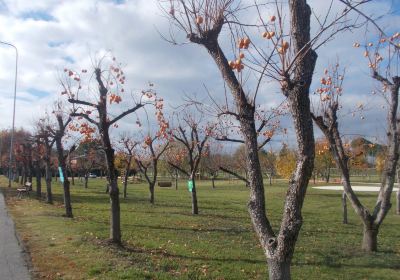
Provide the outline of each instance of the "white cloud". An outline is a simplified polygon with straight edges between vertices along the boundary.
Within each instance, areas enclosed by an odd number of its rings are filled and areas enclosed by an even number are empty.
[[[167,34],[169,28],[157,5],[157,1],[140,0],[130,1],[117,5],[113,1],[99,0],[73,0],[69,1],[39,0],[34,1],[16,0],[3,0],[0,6],[0,26],[5,27],[0,32],[0,40],[14,43],[20,52],[16,126],[32,126],[32,117],[37,117],[44,112],[44,108],[59,97],[60,88],[57,81],[59,73],[65,67],[76,69],[89,68],[97,51],[111,50],[120,61],[126,64],[127,81],[129,89],[136,90],[146,87],[148,81],[154,82],[160,95],[165,96],[166,101],[175,104],[182,102],[181,96],[185,93],[196,93],[201,96],[206,96],[203,83],[217,96],[223,97],[223,87],[218,70],[204,48],[194,45],[174,46],[161,39],[157,31]],[[363,28],[352,33],[342,33],[326,46],[319,50],[319,56],[315,79],[318,80],[319,74],[326,65],[340,57],[341,63],[348,68],[349,83],[345,94],[352,97],[345,101],[351,104],[360,98],[360,92],[365,94],[371,90],[373,83],[368,77],[368,71],[359,50],[351,48],[352,42],[356,40],[362,41],[364,37]],[[12,103],[14,72],[14,54],[12,49],[0,46],[0,93],[3,98],[0,101],[0,128],[11,127]],[[283,98],[276,83],[266,83],[259,100],[264,104],[277,104]],[[362,133],[370,130],[371,126],[378,127],[382,125],[376,120],[382,113],[372,110],[369,126],[357,125],[357,129]],[[369,11],[381,11],[391,9],[387,1],[377,1],[370,5]],[[309,1],[317,14],[321,14],[326,8],[326,1]],[[393,15],[384,19],[387,25],[400,26],[399,16]],[[120,129],[130,129],[136,117],[132,117],[120,123]],[[32,88],[49,93],[48,97],[41,99],[28,91]],[[40,20],[40,15],[49,15],[52,20],[44,19]],[[225,39],[221,38],[225,45],[229,45]],[[346,132],[354,127],[345,127]],[[347,122],[353,126],[355,122]]]

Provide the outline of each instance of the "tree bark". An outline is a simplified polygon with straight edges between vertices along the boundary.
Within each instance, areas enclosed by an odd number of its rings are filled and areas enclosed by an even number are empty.
[[[41,170],[39,161],[36,161],[34,165],[35,166],[36,180],[36,194],[37,198],[41,198]]]
[[[64,181],[62,182],[63,186],[63,194],[64,200],[65,214],[64,216],[69,218],[73,218],[71,199],[70,190],[70,184],[66,170],[67,170],[66,163],[66,158],[64,155],[64,151],[62,143],[62,138],[64,134],[64,130],[60,131],[60,130],[56,132],[55,140],[58,158],[58,162],[60,169],[61,167],[61,172],[64,178]],[[57,117],[61,129],[64,125],[62,119],[62,118]]]
[[[396,196],[396,214],[399,215],[400,215],[400,170],[398,170],[397,173],[397,184],[398,188]]]
[[[269,280],[291,280],[290,261],[283,261],[275,259],[267,259],[268,266],[269,270]]]
[[[342,193],[342,197],[343,213],[343,224],[348,224],[347,206],[347,200],[346,193],[344,192]]]
[[[153,204],[154,204],[155,198],[155,192],[154,190],[155,186],[155,182],[151,183],[149,183],[150,199],[150,203]]]
[[[363,239],[362,244],[362,249],[366,252],[375,252],[377,251],[378,243],[377,239],[378,233],[378,228],[368,225],[364,225]]]
[[[47,158],[46,160],[45,166],[46,176],[46,202],[50,204],[54,203],[53,202],[53,199],[51,185],[52,173],[49,160]]]
[[[119,195],[118,180],[114,163],[114,149],[112,148],[108,132],[108,128],[103,130],[102,137],[103,146],[105,151],[108,172],[109,188],[108,187],[109,192],[111,208],[110,209],[110,238],[112,242],[117,244],[121,244],[121,237],[120,214],[120,204]],[[102,117],[106,118],[106,114]]]
[[[110,237],[113,242],[117,244],[121,244],[121,237],[120,216],[120,207],[119,194],[119,190],[117,186],[117,182],[114,180],[111,184],[110,188],[109,189],[109,193],[111,206],[110,229]]]
[[[88,188],[88,184],[89,174],[87,173],[85,173],[84,180],[84,188],[87,189]]]
[[[192,180],[193,182],[193,186],[191,194],[192,202],[192,214],[194,215],[198,215],[198,204],[197,200],[196,185],[194,177],[194,175]]]
[[[71,183],[74,187],[75,183],[74,173],[72,169],[72,168],[70,169],[71,175]]]

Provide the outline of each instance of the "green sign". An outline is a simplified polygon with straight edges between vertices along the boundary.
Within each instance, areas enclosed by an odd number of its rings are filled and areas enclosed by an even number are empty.
[[[63,184],[64,182],[64,178],[63,174],[62,169],[61,167],[58,167],[60,180]]]
[[[191,193],[193,189],[193,182],[194,181],[190,180],[188,182],[188,189]]]

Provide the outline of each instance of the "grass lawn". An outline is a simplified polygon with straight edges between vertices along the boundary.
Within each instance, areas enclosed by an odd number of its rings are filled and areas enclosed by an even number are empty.
[[[128,191],[128,199],[121,199],[121,213],[124,248],[118,248],[107,245],[109,212],[108,196],[104,192],[105,181],[90,178],[88,189],[84,189],[81,182],[72,187],[72,199],[75,218],[71,219],[63,218],[62,192],[60,183],[54,182],[55,205],[48,205],[43,201],[37,201],[33,192],[30,198],[16,199],[15,187],[9,189],[4,187],[8,182],[1,176],[0,183],[20,236],[31,255],[36,278],[60,279],[267,279],[267,273],[264,255],[253,232],[246,206],[248,191],[242,184],[225,181],[217,181],[215,190],[211,190],[211,182],[198,182],[199,216],[192,216],[190,196],[182,181],[179,191],[172,188],[156,188],[155,207],[148,203],[148,190],[146,184],[130,184]],[[293,279],[400,279],[400,216],[396,216],[392,208],[381,227],[379,238],[379,253],[367,255],[361,252],[362,226],[350,206],[348,226],[342,224],[340,192],[309,189],[303,209],[304,222],[296,248],[292,269]],[[273,186],[266,186],[267,210],[274,228],[278,229],[287,185],[280,181]],[[360,194],[361,200],[371,207],[375,201],[377,193]]]

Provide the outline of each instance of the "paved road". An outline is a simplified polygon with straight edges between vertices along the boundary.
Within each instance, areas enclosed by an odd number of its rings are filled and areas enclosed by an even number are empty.
[[[0,280],[27,280],[31,279],[26,263],[23,256],[23,251],[19,245],[19,242],[16,236],[15,230],[13,222],[8,214],[3,195],[0,191]]]

